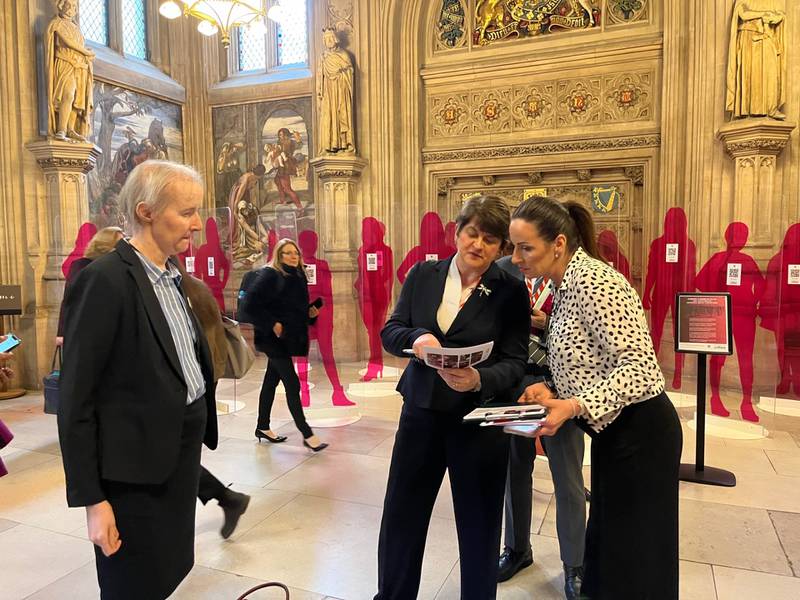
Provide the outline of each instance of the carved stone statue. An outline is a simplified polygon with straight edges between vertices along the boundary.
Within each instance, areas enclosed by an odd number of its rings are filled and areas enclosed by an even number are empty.
[[[75,19],[79,0],[57,0],[56,5],[59,14],[50,21],[45,34],[44,43],[48,106],[48,133],[61,141],[69,138],[85,142],[90,132],[93,95],[93,82],[92,61],[95,54],[86,47],[85,40]]]
[[[786,62],[785,15],[780,0],[736,0],[733,11],[727,75],[727,90],[726,109],[732,113],[732,118],[751,117],[767,117],[782,120],[786,117],[779,109],[786,102]]]
[[[340,48],[336,32],[333,28],[327,28],[322,31],[325,48],[319,60],[317,75],[317,95],[319,112],[320,144],[320,151],[330,153],[344,152],[355,153],[355,142],[353,101],[354,67],[348,52]]]

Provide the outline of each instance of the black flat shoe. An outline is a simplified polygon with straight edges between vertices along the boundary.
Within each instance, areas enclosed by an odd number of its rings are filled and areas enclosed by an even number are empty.
[[[509,580],[519,571],[533,564],[532,550],[523,553],[519,553],[507,547],[506,547],[499,559],[497,582],[503,582]]]
[[[224,513],[224,522],[220,532],[223,539],[228,539],[235,530],[240,518],[247,509],[250,501],[250,496],[245,494],[226,489],[225,496],[218,502]]]
[[[311,446],[306,440],[304,440],[303,445],[314,452],[319,452],[323,450],[329,446],[329,444],[324,442],[315,447]]]
[[[255,429],[255,437],[259,440],[259,444],[262,439],[266,440],[271,443],[281,443],[287,440],[287,436],[278,436],[274,438],[270,436],[258,429]]]
[[[583,577],[583,567],[571,567],[564,564],[563,567],[564,569],[565,585],[564,589],[566,600],[583,600],[585,597],[581,595],[580,591]]]

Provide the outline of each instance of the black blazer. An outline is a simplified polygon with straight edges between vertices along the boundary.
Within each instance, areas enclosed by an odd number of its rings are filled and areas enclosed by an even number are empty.
[[[187,388],[169,326],[139,257],[127,242],[121,240],[114,251],[94,261],[79,274],[64,300],[65,320],[64,359],[60,376],[59,436],[65,472],[69,506],[86,506],[105,500],[101,479],[138,484],[159,484],[164,482],[175,468],[179,454],[187,396]],[[196,349],[206,386],[207,421],[204,442],[211,449],[216,448],[218,436],[212,361],[203,330],[192,313],[197,338]]]
[[[308,326],[316,320],[309,318],[309,296],[307,280],[300,268],[295,269],[284,267],[287,272],[285,276],[272,267],[265,267],[246,275],[250,280],[242,285],[246,292],[240,298],[240,310],[254,326],[254,341],[256,349],[270,357],[307,356],[309,351],[309,337]],[[283,325],[283,333],[279,339],[274,333],[273,328],[278,321]]]
[[[437,322],[437,312],[442,299],[451,259],[441,261],[418,263],[409,273],[394,311],[381,332],[384,349],[397,356],[407,357],[403,350],[411,347],[417,338],[426,333],[432,333],[444,347],[466,347],[494,340],[493,351],[489,359],[476,367],[481,376],[481,388],[479,392],[462,393],[451,389],[433,369],[414,357],[403,373],[397,388],[405,400],[419,407],[445,411],[467,412],[477,405],[488,402],[514,402],[512,391],[521,379],[525,371],[529,326],[529,302],[525,284],[492,264],[480,283],[491,291],[488,295],[475,291],[461,309],[446,335],[441,331]]]

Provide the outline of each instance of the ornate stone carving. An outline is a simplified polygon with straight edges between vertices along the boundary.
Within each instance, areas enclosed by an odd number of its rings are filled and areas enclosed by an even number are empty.
[[[342,180],[346,182],[354,182],[360,178],[361,174],[369,162],[365,159],[352,155],[344,155],[340,154],[322,156],[311,160],[310,164],[314,167],[317,177],[325,183],[332,181],[336,182]]]
[[[496,181],[496,177],[493,175],[484,175],[482,178],[483,184],[488,187],[494,186]]]
[[[720,129],[718,136],[723,142],[729,155],[734,158],[748,155],[763,154],[776,156],[780,154],[787,144],[791,133],[796,127],[796,123],[777,121],[773,119],[764,118],[760,119],[742,119],[728,123]]]
[[[750,117],[766,117],[783,120],[786,116],[779,110],[787,99],[787,73],[786,16],[782,1],[774,0],[736,0],[733,11],[728,56],[726,110],[731,112],[731,118]]]
[[[537,185],[543,181],[544,176],[542,172],[538,171],[539,172],[531,172],[527,174],[528,182],[532,185]]]
[[[511,114],[509,98],[510,94],[510,88],[503,88],[486,92],[475,92],[471,94],[473,133],[491,133],[505,131],[511,131]]]
[[[348,36],[352,33],[353,27],[353,4],[352,0],[328,0],[327,4],[328,22],[329,26],[334,27],[337,31],[342,32]]]
[[[599,79],[585,79],[572,81],[559,81],[557,91],[558,126],[583,125],[600,122],[601,118],[600,104],[601,90],[601,84]]]
[[[433,163],[468,160],[475,160],[532,155],[555,154],[577,152],[653,147],[658,147],[661,143],[660,135],[646,135],[625,137],[592,139],[563,142],[542,143],[511,146],[503,146],[469,149],[423,152],[423,163]]]
[[[579,169],[576,171],[577,179],[580,181],[590,181],[592,178],[592,171],[589,169]]]
[[[355,153],[355,139],[353,101],[354,77],[354,68],[350,55],[339,46],[339,42],[335,29],[327,28],[322,31],[325,49],[320,57],[317,72],[317,94],[319,113],[319,147],[321,152],[332,153]]]
[[[455,184],[456,180],[452,177],[446,177],[436,179],[437,195],[442,196],[446,196],[451,187]]]
[[[48,109],[48,134],[59,140],[71,139],[86,142],[91,130],[91,118],[93,98],[93,77],[92,62],[95,56],[94,52],[87,48],[84,37],[76,20],[79,0],[56,0],[58,14],[49,22],[43,40]]]
[[[560,31],[591,28],[599,25],[598,0],[476,0],[475,9],[475,28],[473,32],[473,44],[482,46],[509,38],[518,38],[534,36]]]
[[[644,168],[641,166],[635,166],[631,167],[624,167],[624,173],[627,178],[631,180],[634,185],[640,186],[644,184]]]
[[[56,174],[66,172],[88,173],[95,167],[98,159],[102,152],[97,146],[87,142],[81,142],[60,141],[55,139],[30,143],[26,146],[34,155],[39,165],[46,174]]]
[[[604,122],[648,120],[651,116],[651,107],[652,85],[650,73],[642,73],[638,74],[625,74],[606,77],[605,81],[604,110]]]
[[[554,106],[555,100],[554,85],[550,83],[546,83],[539,85],[515,86],[512,91],[513,101],[514,130],[523,129],[527,130],[534,129],[545,129],[554,127]]]
[[[468,132],[470,124],[467,93],[455,96],[438,97],[433,99],[430,112],[431,132],[433,137],[457,136]]]
[[[610,18],[611,23],[620,24],[630,23],[647,20],[649,17],[649,0],[610,0],[607,5],[607,13]]]
[[[436,44],[438,48],[448,49],[457,48],[465,46],[467,38],[466,33],[467,28],[466,19],[466,14],[462,0],[441,0],[442,5],[438,15],[438,18],[435,29],[435,36]]]

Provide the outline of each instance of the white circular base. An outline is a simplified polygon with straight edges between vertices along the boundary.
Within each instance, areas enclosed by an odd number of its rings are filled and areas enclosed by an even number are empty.
[[[351,406],[347,407],[337,407],[315,408],[311,407],[303,410],[310,427],[329,428],[346,426],[354,423],[361,419],[361,415],[357,406]]]
[[[697,400],[695,395],[672,391],[667,391],[668,397],[676,408],[689,408],[697,406]]]
[[[276,389],[276,394],[284,395],[285,397],[286,393],[285,388],[284,389],[283,383],[279,383]],[[313,390],[317,386],[312,382],[308,382],[308,387],[309,391]]]
[[[374,381],[379,381],[383,379],[398,378],[402,374],[402,370],[395,367],[391,367],[385,366],[382,370],[382,374],[374,379]],[[364,377],[369,369],[363,368],[358,371],[359,377]]]
[[[745,440],[755,440],[765,438],[769,436],[769,431],[761,425],[728,417],[722,417],[714,415],[706,415],[705,420],[705,431],[707,435],[726,439]],[[693,417],[687,424],[691,430],[696,431],[696,418],[697,416],[696,411]]]
[[[400,395],[396,390],[396,383],[394,382],[376,380],[369,382],[357,382],[349,384],[347,390],[348,395],[356,396],[366,398],[375,398],[380,397],[395,396],[399,397]]]
[[[786,398],[766,397],[761,397],[757,406],[758,412],[764,414],[777,414],[785,416],[800,417],[800,401]]]
[[[218,416],[235,413],[240,411],[247,406],[245,403],[239,400],[216,400],[216,411]]]

